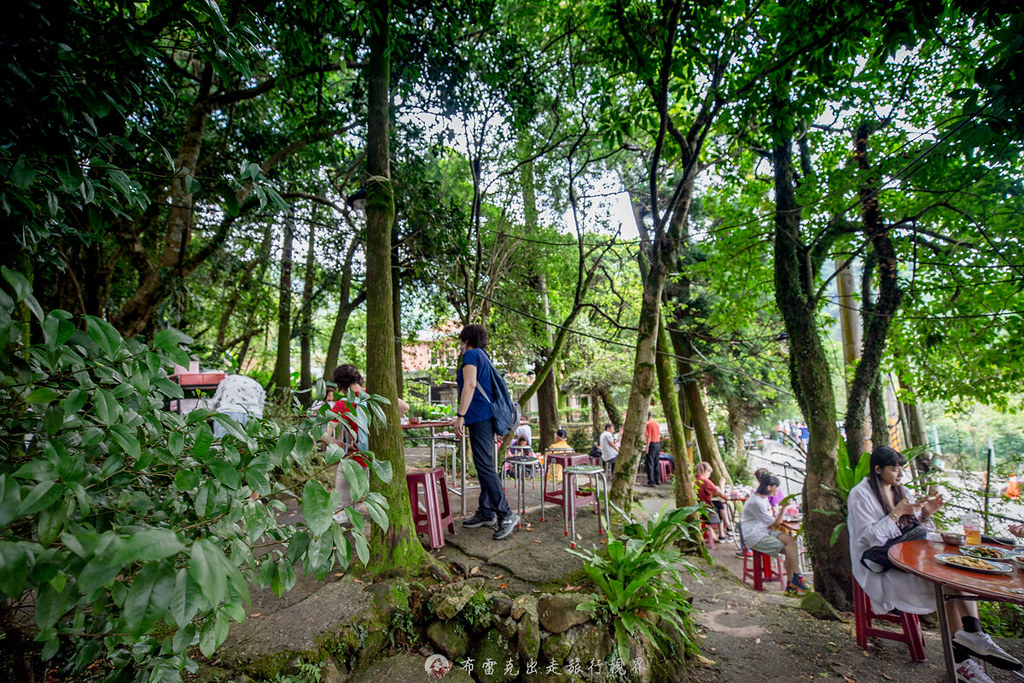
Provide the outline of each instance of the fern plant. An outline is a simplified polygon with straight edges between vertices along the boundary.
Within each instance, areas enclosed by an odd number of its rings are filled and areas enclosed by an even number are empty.
[[[618,510],[627,520],[623,539],[615,538],[610,531],[606,552],[599,552],[595,549],[568,549],[571,553],[583,559],[585,572],[601,593],[597,598],[580,605],[579,610],[590,611],[612,624],[618,657],[628,661],[630,639],[646,638],[658,647],[669,647],[674,633],[689,648],[695,644],[687,590],[680,579],[680,571],[685,570],[694,576],[702,573],[676,547],[681,540],[695,538],[700,532],[699,523],[688,520],[697,507],[687,507],[665,512],[665,508],[645,525],[637,523]]]

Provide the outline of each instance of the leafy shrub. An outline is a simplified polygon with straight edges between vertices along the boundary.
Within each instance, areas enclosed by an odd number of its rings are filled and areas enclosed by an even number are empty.
[[[676,547],[681,540],[694,540],[700,533],[699,523],[687,520],[697,507],[673,509],[666,514],[664,509],[644,526],[630,520],[624,527],[625,540],[614,538],[610,532],[606,552],[579,549],[567,551],[585,560],[584,569],[601,593],[599,599],[581,604],[580,610],[593,610],[598,617],[607,619],[612,625],[618,656],[628,662],[630,638],[644,637],[660,648],[671,648],[671,631],[689,647],[694,645],[694,632],[688,593],[680,578],[681,568],[695,575],[701,571],[686,559]]]
[[[182,397],[182,389],[167,377],[173,363],[188,364],[175,330],[157,333],[151,347],[122,337],[111,325],[96,317],[74,318],[65,311],[42,312],[22,275],[3,268],[7,290],[0,289],[0,595],[5,631],[33,635],[41,648],[41,658],[76,674],[98,662],[116,680],[180,680],[183,672],[197,669],[187,652],[195,644],[208,657],[226,639],[230,621],[243,621],[249,582],[271,587],[278,596],[295,584],[297,562],[320,577],[358,557],[365,563],[369,549],[362,533],[345,533],[331,518],[338,501],[315,477],[342,456],[337,446],[314,458],[315,444],[332,414],[309,414],[285,431],[271,421],[251,420],[243,427],[228,417],[200,409],[183,416],[164,409],[168,400]],[[353,486],[353,500],[362,500],[374,522],[386,527],[386,500],[368,490],[368,472],[347,459],[342,465]],[[301,497],[303,526],[279,526],[274,513],[285,508],[279,497]],[[31,309],[41,343],[25,346],[27,324],[12,318],[18,303]],[[372,398],[354,402],[355,419],[363,425],[380,414]],[[300,495],[286,491],[277,479],[286,470],[304,484]],[[34,623],[16,617],[15,604],[34,605]],[[373,473],[386,481],[391,475],[389,463],[370,460]],[[229,435],[215,441],[208,420],[222,423]],[[258,542],[264,553],[258,559],[252,550]],[[350,519],[362,519],[352,507]]]

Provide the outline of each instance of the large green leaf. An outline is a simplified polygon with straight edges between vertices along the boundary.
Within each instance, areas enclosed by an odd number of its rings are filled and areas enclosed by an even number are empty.
[[[126,540],[124,544],[113,557],[113,563],[120,566],[134,562],[150,562],[170,557],[184,550],[185,546],[180,542],[175,532],[165,529],[150,529],[136,533]]]
[[[58,485],[51,481],[42,481],[31,489],[21,502],[19,513],[20,516],[30,515],[52,505],[61,498],[65,490],[62,486]]]
[[[312,533],[317,536],[324,534],[330,527],[333,522],[332,516],[338,501],[338,494],[334,492],[329,493],[319,481],[311,480],[304,486],[302,501],[302,513],[307,525]]]
[[[23,591],[28,574],[28,556],[24,549],[18,544],[4,541],[0,541],[0,591],[9,598],[17,599]]]
[[[222,552],[208,540],[200,539],[193,544],[191,555],[191,562],[188,568],[189,577],[200,587],[204,595],[211,605],[218,606],[223,600],[225,595],[228,563]]]
[[[3,527],[15,519],[22,504],[21,497],[21,488],[16,479],[5,474],[0,474],[0,527]]]
[[[122,613],[123,622],[129,633],[137,636],[151,629],[165,614],[174,594],[175,584],[174,569],[167,563],[148,564],[133,580],[127,594]]]

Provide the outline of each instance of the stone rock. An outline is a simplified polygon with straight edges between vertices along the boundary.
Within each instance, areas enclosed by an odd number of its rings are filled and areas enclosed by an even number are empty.
[[[473,578],[465,581],[447,585],[441,588],[437,595],[435,613],[439,618],[446,620],[451,619],[459,613],[478,591],[484,586],[484,578]]]
[[[511,615],[514,620],[519,621],[525,613],[529,612],[536,616],[537,614],[537,599],[531,595],[519,595],[513,602],[511,609]]]
[[[592,660],[603,661],[612,653],[614,648],[612,639],[606,627],[598,624],[580,626],[580,632],[571,648],[569,658],[578,659],[582,662],[588,662]]]
[[[532,610],[526,609],[519,620],[516,643],[518,653],[523,661],[537,660],[539,655],[541,642],[541,633],[539,620],[536,611],[536,605],[534,601]]]
[[[441,652],[451,660],[455,661],[464,657],[468,649],[468,636],[461,624],[436,621],[427,626],[426,635],[431,641],[440,648]]]
[[[516,673],[505,674],[506,666],[510,660],[513,664],[512,671],[515,672],[518,668],[517,656],[508,638],[495,629],[491,629],[480,638],[479,643],[473,654],[475,658],[475,670],[478,679],[491,683],[511,681],[516,679]]]
[[[499,633],[507,639],[510,640],[514,637],[517,631],[517,625],[516,621],[509,617],[504,618],[497,618],[495,621],[495,627]]]
[[[825,599],[823,595],[815,591],[805,593],[801,599],[801,608],[816,618],[824,620],[842,621],[841,617]]]
[[[408,583],[391,580],[367,585],[366,590],[372,594],[376,605],[385,622],[400,608],[408,610],[409,606],[409,600],[411,592]]]
[[[571,627],[585,623],[591,619],[593,615],[591,611],[578,611],[578,606],[589,600],[593,599],[593,595],[576,593],[567,593],[554,595],[543,595],[538,602],[538,613],[540,622],[544,629],[551,633],[557,634],[566,632]]]
[[[379,683],[383,681],[390,683],[421,683],[428,680],[424,666],[427,658],[421,655],[401,654],[374,663],[364,670],[358,672],[349,680],[353,683]],[[457,664],[453,664],[452,670],[442,679],[445,683],[473,683],[473,678]]]
[[[513,602],[502,594],[500,593],[493,593],[487,596],[490,601],[492,614],[502,617],[507,617],[511,613]]]
[[[321,671],[321,683],[347,683],[349,677],[347,673],[342,670],[334,659],[330,657]]]
[[[273,613],[266,613],[258,619],[246,619],[243,623],[233,624],[226,641],[217,652],[221,666],[238,671],[255,670],[272,672],[269,677],[281,670],[281,665],[292,657],[284,653],[310,653],[317,650],[319,640],[324,633],[336,633],[364,620],[365,614],[373,610],[373,596],[351,577],[347,575],[337,581],[320,585],[316,591]]]
[[[566,661],[582,629],[578,627],[574,627],[563,633],[553,634],[543,639],[541,647],[544,655],[547,661],[556,663],[560,665]]]

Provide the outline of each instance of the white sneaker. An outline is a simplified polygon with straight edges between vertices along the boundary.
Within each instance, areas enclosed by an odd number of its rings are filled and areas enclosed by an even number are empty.
[[[987,675],[979,664],[972,659],[968,658],[963,662],[957,665],[955,669],[956,675],[956,681],[964,683],[994,683],[992,679]]]
[[[953,642],[962,646],[979,657],[999,668],[1018,671],[1024,667],[1021,662],[1006,652],[993,641],[989,635],[983,632],[968,632],[960,630],[953,635]]]

